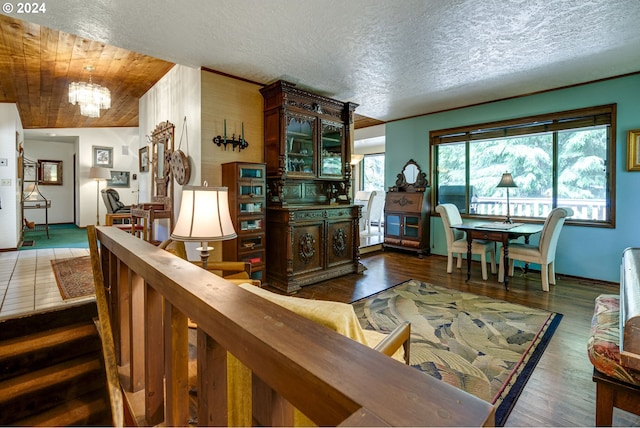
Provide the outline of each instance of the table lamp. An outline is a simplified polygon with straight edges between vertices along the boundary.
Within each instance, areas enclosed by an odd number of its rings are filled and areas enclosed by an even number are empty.
[[[193,242],[201,242],[201,247],[196,248],[199,250],[203,268],[207,270],[207,262],[210,250],[214,248],[208,246],[208,242],[232,239],[237,237],[231,218],[229,210],[228,193],[228,187],[207,187],[205,181],[205,186],[187,186],[183,188],[181,205],[176,225],[171,234],[171,238],[178,241]]]
[[[99,182],[102,180],[107,180],[111,178],[110,170],[106,168],[102,167],[91,167],[89,173],[89,178],[95,180],[97,188],[96,203],[96,225],[98,226],[100,225],[99,218],[99,203],[100,195]]]
[[[509,188],[518,188],[514,181],[511,173],[505,172],[502,177],[499,183],[496,187],[499,188],[506,188],[507,202],[507,216],[504,223],[513,223],[513,222],[510,216]]]

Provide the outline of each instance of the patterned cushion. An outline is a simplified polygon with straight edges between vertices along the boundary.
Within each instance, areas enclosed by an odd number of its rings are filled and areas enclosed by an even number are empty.
[[[597,370],[604,374],[631,384],[640,385],[640,371],[622,367],[620,363],[619,338],[619,295],[601,295],[596,298],[594,314],[591,327],[591,335],[588,341],[588,354],[591,362]]]

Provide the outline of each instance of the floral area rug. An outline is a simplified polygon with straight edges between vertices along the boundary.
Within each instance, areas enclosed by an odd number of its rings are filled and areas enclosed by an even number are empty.
[[[411,365],[421,371],[468,392],[496,406],[496,426],[503,426],[525,384],[561,320],[562,315],[473,294],[437,286],[415,280],[411,280],[352,304],[363,328],[389,334],[401,321],[411,321]]]
[[[90,256],[83,256],[81,257],[51,260],[52,267],[61,296],[66,300],[95,294],[95,289],[91,265]]]

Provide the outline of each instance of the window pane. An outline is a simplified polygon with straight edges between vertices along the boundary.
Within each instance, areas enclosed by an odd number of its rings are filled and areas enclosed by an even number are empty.
[[[558,206],[564,206],[571,207],[574,211],[573,219],[588,220],[609,220],[606,207],[607,165],[607,141],[608,127],[601,127],[597,128],[565,131],[558,133]]]
[[[517,188],[509,188],[509,215],[523,217],[545,217],[552,208],[553,194],[553,134],[548,133],[521,137],[473,142],[470,145],[470,183],[473,188],[477,214],[507,216],[507,188],[496,188],[504,172],[511,172]]]
[[[444,144],[437,146],[437,174],[436,181],[438,185],[438,204],[451,203],[457,206],[461,213],[467,213],[466,200],[466,190],[465,185],[466,181],[465,150],[465,143],[455,143],[453,144]]]
[[[615,104],[601,106],[535,116],[525,118],[432,131],[430,137],[435,172],[436,203],[454,203],[464,213],[490,216],[497,218],[506,216],[508,211],[511,217],[544,219],[554,207],[570,207],[574,212],[571,220],[596,225],[614,225],[613,210],[616,195],[611,190],[615,168],[608,153],[615,151]],[[505,171],[511,173],[517,187],[508,189],[496,187]]]
[[[363,161],[363,190],[365,191],[384,190],[384,168],[385,154],[375,154],[373,155],[365,155]]]

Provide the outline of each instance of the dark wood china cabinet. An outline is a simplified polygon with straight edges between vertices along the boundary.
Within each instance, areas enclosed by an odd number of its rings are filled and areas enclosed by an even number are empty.
[[[420,258],[425,254],[429,254],[430,220],[430,210],[428,194],[429,189],[425,173],[421,171],[419,165],[412,159],[405,164],[401,173],[397,175],[396,185],[389,188],[386,196],[384,217],[385,221],[384,234],[384,247],[395,248],[417,252]]]
[[[363,271],[359,260],[359,207],[352,204],[349,194],[351,179],[350,165],[353,117],[357,104],[339,101],[305,91],[286,81],[278,81],[260,90],[264,99],[265,156],[267,181],[267,278],[269,284],[287,292],[294,292],[303,286],[345,274]]]

